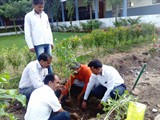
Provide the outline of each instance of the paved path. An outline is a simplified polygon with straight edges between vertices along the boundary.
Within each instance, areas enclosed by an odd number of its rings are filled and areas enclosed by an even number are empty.
[[[5,33],[0,33],[0,36],[7,36],[12,35],[16,35],[16,32],[7,32]],[[21,34],[25,32],[21,29],[21,26],[15,26],[17,27],[18,27],[20,31],[17,31],[17,34]],[[5,29],[5,26],[1,26],[0,29]],[[7,28],[13,28],[14,26],[7,26]]]

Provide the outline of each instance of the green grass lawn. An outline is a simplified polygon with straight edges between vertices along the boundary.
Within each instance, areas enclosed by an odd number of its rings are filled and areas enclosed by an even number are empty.
[[[0,50],[12,47],[14,43],[19,49],[22,48],[27,45],[24,38],[24,34],[22,34],[20,35],[5,36],[0,37]],[[68,38],[68,37],[76,35],[78,36],[82,36],[87,33],[64,33],[66,32],[62,33],[58,32],[53,32],[53,38],[58,40],[56,42],[60,41],[64,38]]]

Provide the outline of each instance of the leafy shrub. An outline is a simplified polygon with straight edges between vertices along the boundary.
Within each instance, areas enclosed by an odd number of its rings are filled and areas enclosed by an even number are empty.
[[[142,29],[141,35],[145,36],[146,35],[151,35],[155,34],[156,30],[156,28],[154,24],[152,23],[141,23],[140,25]]]
[[[60,31],[65,32],[67,27],[64,23],[64,25],[60,25],[58,26]]]
[[[99,54],[99,48],[104,44],[104,40],[106,35],[106,32],[104,30],[96,29],[98,30],[94,30],[91,32],[92,38],[93,36],[94,45],[97,49]]]
[[[35,60],[36,58],[36,54],[29,51],[28,47],[26,46],[22,49],[23,59],[24,57],[23,62],[25,66],[31,61]]]
[[[80,32],[80,28],[76,25],[72,26],[72,32]]]
[[[130,18],[130,16],[127,20],[130,25],[132,25],[139,24],[141,20],[140,21],[141,17],[134,18]]]
[[[93,20],[88,22],[91,22],[92,26],[92,30],[99,29],[102,24],[102,22],[97,20]]]
[[[80,25],[82,28],[84,32],[90,32],[92,29],[92,25],[87,23],[80,23]]]
[[[114,26],[116,27],[127,26],[131,26],[137,24],[141,23],[140,22],[141,17],[134,18],[130,18],[130,17],[126,19],[125,18],[123,19],[124,18],[119,18],[117,21],[113,22]]]
[[[15,45],[13,45],[10,50],[11,51],[7,51],[6,49],[6,58],[8,62],[8,64],[12,66],[15,73],[18,74],[18,69],[23,62],[22,57],[22,55],[18,49]]]
[[[88,34],[83,36],[82,37],[82,44],[83,48],[87,49],[92,48],[94,44],[94,40],[92,34]]]
[[[7,112],[6,109],[7,108],[9,107],[9,104],[15,100],[18,100],[25,108],[26,104],[26,97],[23,95],[17,93],[19,92],[15,89],[11,89],[7,90],[6,89],[2,89],[4,85],[9,84],[11,84],[7,81],[11,78],[10,77],[8,74],[0,74],[0,87],[1,85],[0,90],[0,100],[1,98],[0,105],[0,118],[4,116],[10,119],[11,120],[17,120],[15,116],[14,115]]]
[[[87,23],[80,23],[80,25],[81,25],[83,30],[87,32],[89,32],[96,29],[99,29],[102,24],[103,23],[97,20],[89,20],[91,21],[87,21]]]
[[[6,64],[5,57],[3,50],[2,51],[2,52],[0,56],[0,73],[4,72],[5,68],[6,68]]]
[[[129,25],[126,19],[118,18],[120,19],[114,22],[113,23],[115,27],[128,26]]]

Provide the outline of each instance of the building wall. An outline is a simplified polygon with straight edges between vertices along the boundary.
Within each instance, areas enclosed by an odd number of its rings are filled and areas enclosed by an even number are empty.
[[[160,4],[154,4],[156,5],[145,6],[139,7],[129,8],[127,12],[129,13],[127,13],[129,17],[130,16],[144,15],[158,14],[160,14],[160,9],[159,11],[160,7]]]
[[[160,9],[159,11],[160,6],[159,2],[158,4],[152,4],[152,0],[140,0],[142,1],[138,0],[133,0],[134,4],[133,2],[134,7],[128,7],[127,10],[127,16],[131,16],[144,15],[145,15],[160,14]],[[109,18],[112,17],[112,10],[109,10],[105,12],[105,18]],[[121,9],[121,13],[122,15],[122,11]]]
[[[138,7],[145,6],[152,5],[152,0],[132,0],[132,1],[134,5],[134,7]]]
[[[151,5],[154,3],[152,1],[154,0],[126,0],[129,2],[130,1],[131,2],[133,6],[131,7],[139,7]],[[112,6],[110,2],[108,1],[110,0],[107,0],[106,5],[106,11],[108,11],[112,10]],[[123,4],[122,3],[122,5],[123,5]],[[130,8],[130,7],[129,6],[129,8]]]

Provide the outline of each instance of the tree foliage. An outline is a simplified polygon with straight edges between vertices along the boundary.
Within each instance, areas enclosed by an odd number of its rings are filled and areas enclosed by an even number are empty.
[[[58,20],[58,19],[60,16],[60,12],[61,8],[60,4],[60,0],[53,0],[53,15],[57,22]]]
[[[90,10],[90,20],[92,20],[92,6],[93,0],[84,0],[84,2],[87,8],[88,6]]]
[[[74,12],[75,5],[74,4],[74,0],[67,0],[66,5],[66,9],[68,10],[68,14],[67,12],[70,22],[70,23],[72,27],[72,19]]]
[[[110,0],[108,1],[112,4],[110,5],[117,5],[117,4],[121,5],[123,1],[124,0]]]
[[[60,13],[61,8],[60,4],[61,6],[60,0],[53,0],[53,6],[52,7],[53,11],[53,15],[54,19],[56,19],[57,28],[56,28],[58,32],[58,20],[61,14]]]
[[[27,0],[20,0],[16,1],[10,0],[8,3],[7,0],[5,1],[1,1],[1,3],[5,3],[4,4],[0,6],[0,15],[4,16],[11,19],[23,18],[27,12],[29,12],[31,9],[31,2]]]
[[[109,0],[109,1],[112,6],[112,13],[114,17],[115,15],[115,23],[117,20],[118,15],[120,12],[120,10],[123,0]]]

